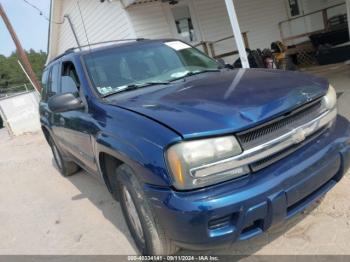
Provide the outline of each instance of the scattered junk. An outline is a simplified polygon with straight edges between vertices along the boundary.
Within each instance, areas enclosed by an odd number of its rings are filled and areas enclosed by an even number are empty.
[[[287,53],[288,49],[282,42],[279,41],[271,43],[271,49],[265,49],[261,51],[261,49],[253,50],[247,49],[248,58],[249,62],[251,68],[258,68],[277,69],[295,71],[297,68],[294,60],[292,56]],[[242,66],[240,58],[234,62],[234,68],[241,68]]]
[[[32,132],[36,132],[40,130],[39,113],[38,111],[39,95],[36,91],[26,91],[0,97],[0,129],[3,125],[7,130],[11,136],[16,136]]]
[[[247,49],[248,59],[252,68],[263,68],[289,70],[297,70],[298,67],[305,67],[317,65],[325,65],[345,62],[350,60],[350,48],[349,27],[346,14],[334,16],[327,20],[327,24],[326,29],[309,35],[309,40],[298,44],[286,46],[283,43],[278,41],[271,44],[271,49],[264,49],[262,52],[260,49],[254,50]],[[234,62],[234,67],[241,68],[241,63],[239,58]]]
[[[328,29],[324,32],[314,34],[309,37],[311,41],[316,50],[316,59],[320,65],[324,65],[344,62],[350,59],[350,53],[349,30],[348,26],[347,15],[343,14],[344,15],[338,15],[333,17],[328,20]]]

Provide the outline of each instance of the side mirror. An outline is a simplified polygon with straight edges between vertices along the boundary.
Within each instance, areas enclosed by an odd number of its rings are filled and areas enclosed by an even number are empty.
[[[217,62],[224,67],[225,67],[226,63],[224,60],[225,59],[219,58],[215,60],[217,61]]]
[[[84,106],[80,98],[76,98],[76,96],[72,93],[66,93],[62,94],[59,94],[52,97],[48,100],[48,106],[51,111],[55,113],[59,113],[77,110],[83,109],[85,107]]]

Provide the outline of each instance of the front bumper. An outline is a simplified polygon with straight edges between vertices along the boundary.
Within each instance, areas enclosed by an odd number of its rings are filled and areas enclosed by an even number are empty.
[[[206,249],[229,246],[235,241],[248,239],[258,235],[269,229],[273,225],[280,223],[303,210],[331,189],[342,177],[350,165],[350,133],[348,120],[339,116],[336,121],[336,125],[315,140],[283,159],[262,170],[239,179],[193,192],[177,192],[169,189],[157,188],[150,186],[145,186],[145,193],[150,201],[155,215],[170,238],[180,246],[191,249]]]

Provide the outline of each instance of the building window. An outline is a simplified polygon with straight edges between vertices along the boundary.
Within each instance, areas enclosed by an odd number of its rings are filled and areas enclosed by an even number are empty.
[[[175,23],[178,36],[183,40],[187,42],[191,42],[196,41],[196,37],[192,19],[189,7],[187,6],[177,6],[171,8],[173,16],[175,20]]]
[[[301,15],[301,12],[299,2],[298,0],[288,0],[289,4],[290,13],[291,17],[293,17]]]

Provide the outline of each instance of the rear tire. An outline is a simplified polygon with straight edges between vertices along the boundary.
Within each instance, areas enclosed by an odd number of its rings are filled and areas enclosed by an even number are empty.
[[[51,137],[49,139],[50,143],[49,143],[53,154],[56,165],[58,169],[62,176],[66,177],[71,176],[78,172],[80,168],[77,164],[71,161],[67,161],[63,156],[63,155]]]
[[[117,184],[120,203],[123,211],[124,217],[128,225],[130,232],[134,239],[136,245],[142,255],[170,255],[175,253],[178,249],[178,248],[167,236],[165,232],[158,223],[158,219],[152,212],[148,201],[144,195],[141,185],[136,176],[133,172],[127,165],[123,164],[116,170]]]

